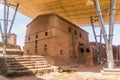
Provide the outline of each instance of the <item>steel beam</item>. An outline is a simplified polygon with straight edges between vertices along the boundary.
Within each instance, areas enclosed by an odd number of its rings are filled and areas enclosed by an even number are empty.
[[[16,6],[16,7],[14,15],[12,19],[12,20],[9,30],[8,34],[10,34],[12,28],[15,18],[19,5],[18,3]]]
[[[3,42],[3,33],[1,23],[0,21],[0,29],[2,41]],[[4,43],[2,43],[2,44],[3,44]]]
[[[105,30],[104,21],[102,16],[101,8],[100,8],[99,0],[93,0],[94,1],[94,3],[97,13],[99,19],[100,26],[102,30],[103,36],[105,42],[105,45],[106,45],[106,54],[107,54],[108,69],[113,69],[114,68],[114,59],[113,59],[113,52],[112,52],[112,37],[114,36],[112,34],[113,33],[114,17],[113,16],[114,16],[114,13],[115,11],[114,10],[115,10],[115,0],[111,0],[111,9],[112,11],[109,12],[112,14],[110,18],[111,20],[110,20],[110,26],[112,26],[112,27],[110,27],[109,31],[110,30],[109,33],[110,33],[109,39],[107,38],[106,30]],[[111,23],[111,22],[113,22]],[[111,35],[112,35],[112,36]]]
[[[116,0],[110,0],[110,13],[109,18],[110,16],[109,21],[109,51],[110,49],[109,56],[110,58],[109,59],[111,60],[111,64],[108,65],[111,66],[113,69],[114,67],[114,61],[112,47],[113,38],[114,24],[114,18],[116,6]]]
[[[7,3],[6,0],[4,0],[4,28],[3,41],[3,54],[6,54],[6,50],[7,42],[7,21],[6,8]]]
[[[101,45],[102,41],[102,31],[100,26],[100,39],[99,50],[99,55],[100,53],[99,57],[100,57],[102,61],[102,55],[101,57],[102,53],[101,55],[102,49],[102,45],[101,47],[102,43]]]
[[[95,40],[97,51],[97,56],[98,54],[97,59],[97,60],[100,65],[101,60],[99,54],[100,56],[99,51],[99,47],[97,39],[97,36],[95,31],[93,18],[91,15],[90,20],[92,27],[93,32]]]
[[[8,25],[8,21],[10,21],[9,19],[9,8],[10,6],[15,6],[7,3],[7,0],[4,0],[4,19],[0,19],[0,21],[3,21],[3,27],[2,26],[0,22],[0,31],[2,36],[1,37],[2,37],[2,43],[3,43],[3,55],[6,54],[6,48],[7,48],[7,39],[8,39],[8,34],[10,33],[15,19],[16,13],[17,13],[18,8],[19,4],[16,5],[16,8],[13,17],[11,21],[10,28],[8,29],[8,27],[9,25]],[[3,28],[3,29],[2,29]],[[9,32],[9,33],[8,32]]]

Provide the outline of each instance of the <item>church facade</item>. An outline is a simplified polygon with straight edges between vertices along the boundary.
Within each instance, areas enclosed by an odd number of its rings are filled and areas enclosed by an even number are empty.
[[[58,15],[53,13],[48,14],[40,15],[34,19],[31,23],[27,25],[26,38],[25,36],[24,54],[27,55],[39,55],[48,56],[55,60],[54,61],[53,63],[57,62],[61,63],[63,62],[68,63],[72,60],[73,60],[80,63],[87,64],[87,63],[89,64],[93,62],[93,55],[95,52],[95,46],[89,44],[88,35],[88,33],[74,24]]]

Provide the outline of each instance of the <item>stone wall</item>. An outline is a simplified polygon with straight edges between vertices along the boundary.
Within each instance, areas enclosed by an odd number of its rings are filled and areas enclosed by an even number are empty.
[[[116,61],[120,60],[120,46],[118,45],[114,45],[112,46],[113,50],[113,56],[115,61]],[[106,54],[105,45],[103,42],[101,45],[101,56],[100,54],[102,62],[107,62],[107,58]],[[95,42],[92,42],[89,44],[96,45]],[[100,45],[100,43],[97,44]],[[97,55],[96,56],[97,58]]]
[[[80,64],[90,65],[93,65],[94,63],[94,54],[96,54],[96,47],[92,45],[87,44],[85,45],[79,45],[78,50],[79,50],[78,53],[79,51],[78,55],[79,53],[78,58],[79,56],[78,61]]]
[[[20,46],[11,44],[7,44],[7,49],[6,50],[8,55],[23,55],[23,51],[21,50]],[[2,42],[0,42],[0,54],[2,54],[2,48],[3,50]]]
[[[74,24],[64,19],[58,15],[54,14],[48,14],[44,15],[41,15],[34,19],[27,27],[26,35],[25,39],[24,54],[27,55],[39,55],[48,56],[55,60],[54,61],[53,63],[64,63],[68,64],[72,62],[69,61],[73,61],[73,60],[77,62],[79,54],[79,48],[78,50],[79,45],[88,45],[89,49],[91,49],[91,52],[89,56],[93,55],[92,54],[92,50],[91,47],[93,47],[88,44],[89,43],[88,38],[88,33],[80,28]],[[89,60],[91,59],[93,60],[93,57],[89,57]],[[87,56],[85,58],[88,58]],[[91,62],[93,63],[93,61]]]
[[[16,45],[17,35],[13,33],[12,33],[8,35],[8,44],[11,44]]]

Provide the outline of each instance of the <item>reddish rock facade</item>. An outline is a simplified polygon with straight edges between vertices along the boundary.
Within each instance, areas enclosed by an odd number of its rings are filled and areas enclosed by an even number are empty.
[[[6,54],[9,55],[23,55],[23,51],[22,51],[20,46],[16,44],[17,36],[15,33],[10,33],[8,36],[8,41],[6,50]],[[3,46],[1,41],[0,43],[0,54],[4,53],[3,52]]]
[[[112,45],[113,56],[114,58],[115,63],[119,64],[120,66],[120,45]],[[106,48],[104,43],[101,43],[101,52],[100,56],[101,58],[101,62],[107,62],[106,49],[105,51]],[[98,55],[96,54],[94,54],[94,62],[96,60]],[[95,42],[90,42],[90,44],[95,46],[97,44]],[[100,45],[100,43],[98,43],[99,47]]]
[[[52,14],[49,14],[41,15],[37,17],[29,24],[28,24],[26,33],[24,49],[24,54],[27,55],[39,55],[48,56],[53,59],[53,64],[59,63],[58,62],[62,64],[62,63],[69,64],[70,62],[70,61],[82,63],[84,62],[80,62],[85,59],[84,63],[89,62],[90,58],[92,60],[91,63],[93,62],[93,52],[95,51],[95,47],[89,44],[88,37],[88,33],[80,28],[74,24],[70,22],[58,15],[54,14],[50,13]],[[83,53],[85,55],[84,59],[82,57]]]
[[[16,43],[17,35],[13,33],[12,33],[8,35],[8,44],[11,44],[16,45]]]

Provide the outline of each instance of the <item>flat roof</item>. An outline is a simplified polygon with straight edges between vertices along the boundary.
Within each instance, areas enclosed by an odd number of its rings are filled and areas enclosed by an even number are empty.
[[[55,13],[59,15],[73,23],[77,25],[81,25],[82,26],[87,25],[91,25],[90,20],[90,16],[97,17],[95,8],[92,0],[7,0],[9,3],[14,4],[18,3],[20,4],[19,7],[19,12],[20,12],[25,15],[31,18],[32,19],[33,19],[37,16],[39,15],[51,13]],[[99,0],[100,2],[100,3],[102,10],[105,23],[108,24],[109,20],[109,10],[110,0]],[[120,23],[120,0],[116,0],[117,5],[116,8],[115,23]],[[1,2],[4,0],[0,0]]]

